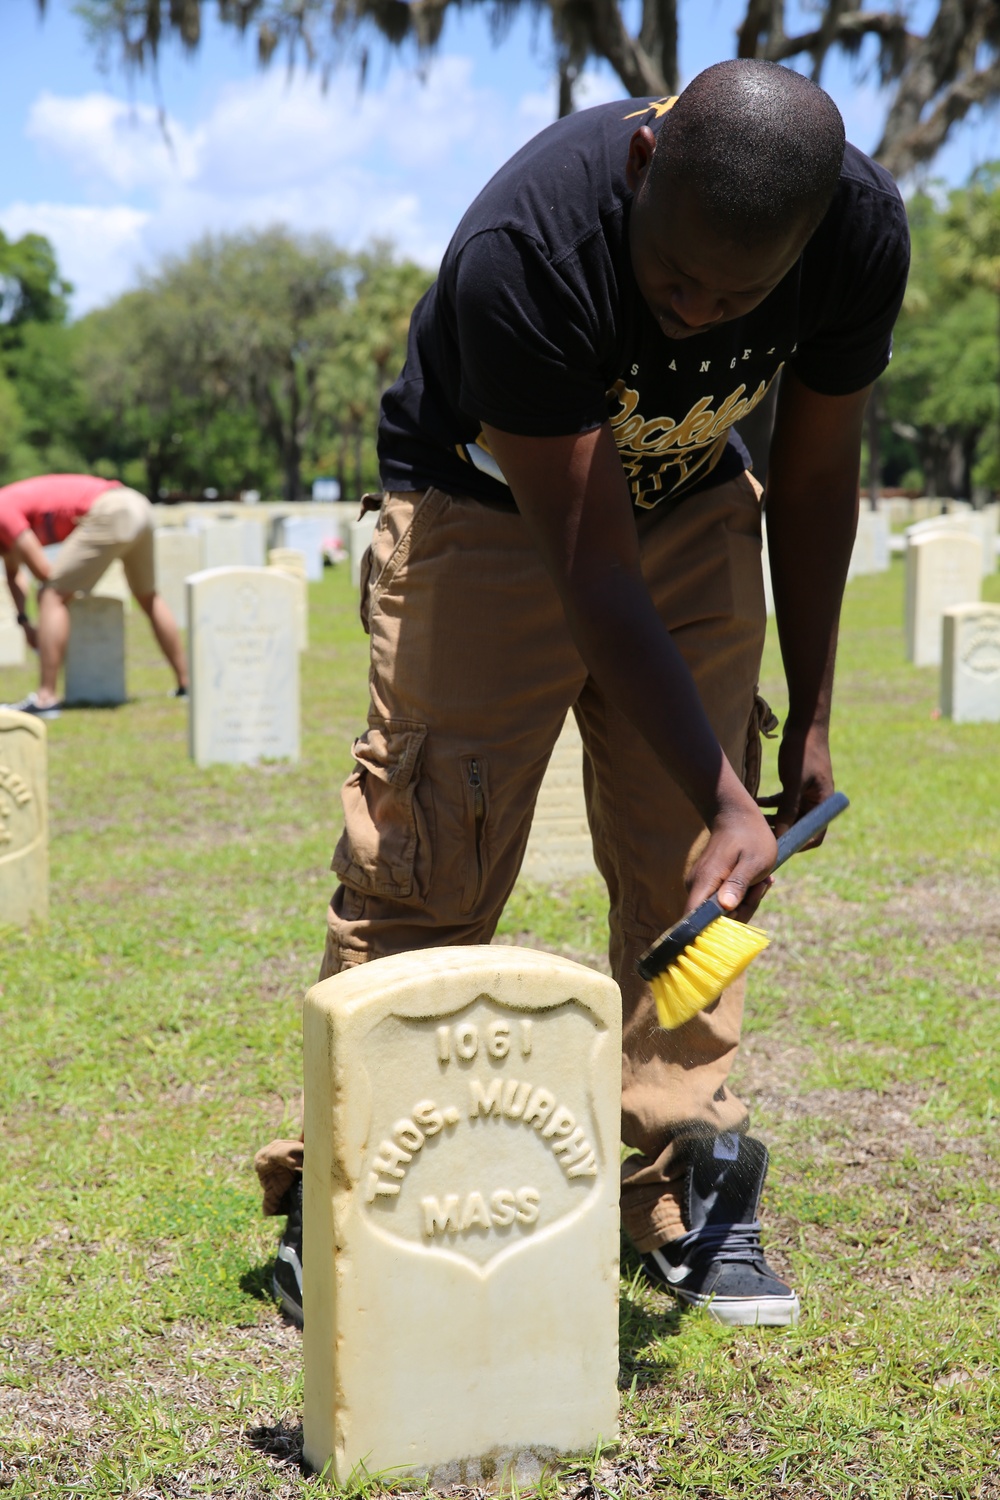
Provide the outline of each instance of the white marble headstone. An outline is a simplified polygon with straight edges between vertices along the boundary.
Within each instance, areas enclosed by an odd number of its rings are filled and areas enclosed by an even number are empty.
[[[204,526],[202,533],[204,552],[204,569],[210,569],[226,566],[264,566],[264,527],[257,522],[221,517]]]
[[[889,565],[889,527],[887,517],[882,513],[870,509],[863,501],[859,514],[857,533],[851,559],[850,577],[864,576],[888,570]]]
[[[935,529],[907,537],[905,624],[907,659],[917,666],[939,665],[941,661],[942,617],[945,610],[957,604],[977,601],[980,597],[982,573],[982,545],[979,537],[960,529]]]
[[[0,667],[15,667],[24,665],[26,660],[27,646],[23,630],[17,622],[17,611],[4,579],[0,575]]]
[[[298,586],[297,601],[298,640],[299,650],[307,650],[309,642],[308,611],[308,583],[306,573],[306,560],[302,553],[293,549],[274,548],[267,552],[267,564],[280,570],[296,580]]]
[[[324,564],[324,546],[335,530],[331,517],[288,516],[281,521],[277,529],[277,543],[280,548],[300,551],[306,558],[307,579],[311,582],[322,581]]]
[[[297,593],[297,580],[276,569],[222,568],[198,573],[187,579],[190,671],[190,753],[198,765],[253,762],[263,759],[298,760],[300,747]]]
[[[37,717],[0,708],[0,928],[47,921],[49,909],[49,873],[46,746],[46,724]]]
[[[154,532],[155,575],[157,591],[164,599],[178,623],[183,627],[186,623],[186,601],[185,582],[187,577],[204,569],[204,533],[173,524]]]
[[[360,584],[363,558],[366,550],[371,543],[372,536],[379,519],[380,511],[367,511],[361,518],[351,521],[348,529],[349,539],[349,552],[352,584],[356,589]]]
[[[75,706],[114,706],[126,702],[124,609],[120,599],[89,595],[73,597],[69,602],[70,632],[65,661],[65,702]]]
[[[769,556],[769,550],[766,520],[762,515],[761,522],[761,538],[762,544],[761,563],[766,615],[772,617],[775,611]]]
[[[121,601],[125,614],[130,614],[132,607],[132,594],[126,576],[123,561],[119,558],[114,558],[91,591],[93,596],[112,598]]]
[[[941,708],[943,715],[957,722],[1000,722],[1000,604],[970,603],[948,609],[943,613],[942,649]]]
[[[435,1484],[537,1479],[540,1466],[557,1454],[578,1453],[616,1435],[620,1051],[620,994],[613,981],[553,955],[500,946],[428,950],[364,963],[312,988],[304,1006],[304,1454],[315,1471],[332,1459],[333,1479],[343,1482],[355,1467],[430,1474]]]

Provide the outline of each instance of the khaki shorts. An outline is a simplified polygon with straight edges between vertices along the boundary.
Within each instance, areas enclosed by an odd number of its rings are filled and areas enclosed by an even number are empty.
[[[121,558],[128,583],[133,595],[140,599],[155,592],[155,581],[152,507],[145,496],[129,488],[116,487],[100,495],[59,550],[49,583],[62,594],[89,593],[114,559]]]

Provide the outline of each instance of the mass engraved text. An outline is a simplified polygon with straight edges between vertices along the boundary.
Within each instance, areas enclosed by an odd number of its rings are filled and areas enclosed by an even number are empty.
[[[534,1224],[539,1217],[540,1193],[531,1186],[515,1190],[501,1189],[495,1191],[487,1198],[481,1192],[473,1191],[463,1198],[458,1194],[449,1194],[441,1201],[435,1196],[424,1197],[421,1201],[424,1234],[429,1238],[446,1233],[467,1233],[473,1230],[507,1227],[515,1223],[527,1226]]]

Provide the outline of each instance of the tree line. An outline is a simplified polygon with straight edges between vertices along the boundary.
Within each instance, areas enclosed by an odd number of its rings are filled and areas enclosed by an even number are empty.
[[[434,277],[378,242],[358,253],[347,252],[324,235],[302,236],[274,227],[266,231],[206,237],[181,256],[168,258],[136,288],[72,323],[67,317],[68,284],[61,278],[51,245],[39,234],[12,241],[0,236],[0,483],[42,472],[85,470],[118,477],[153,497],[257,490],[268,496],[301,497],[315,476],[339,478],[345,496],[378,486],[375,435],[380,396],[402,366],[411,310]]]
[[[326,238],[272,230],[203,238],[183,255],[167,259],[135,289],[73,323],[67,317],[69,292],[49,243],[37,234],[0,242],[0,483],[46,471],[88,470],[123,479],[151,496],[232,494],[251,489],[273,498],[300,498],[319,475],[338,478],[346,498],[378,485],[375,438],[380,397],[402,366],[411,311],[433,275],[379,243],[353,254]],[[1000,163],[980,168],[963,189],[923,188],[908,199],[914,265],[895,336],[893,360],[877,386],[863,478],[877,487],[898,486],[929,494],[963,496],[1000,489]]]
[[[895,330],[893,359],[873,394],[877,423],[868,424],[876,482],[918,489],[930,495],[973,498],[976,493],[1000,489],[1000,162],[979,167],[965,187],[948,191],[942,185],[915,192],[907,202],[913,248],[912,266],[904,306]]]

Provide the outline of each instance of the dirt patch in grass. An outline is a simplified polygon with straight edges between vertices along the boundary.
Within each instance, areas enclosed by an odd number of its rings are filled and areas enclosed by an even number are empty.
[[[246,1477],[240,1451],[248,1447],[267,1454],[286,1483],[267,1483],[267,1494],[282,1497],[300,1496],[303,1489],[298,1460],[301,1449],[301,1425],[292,1409],[276,1418],[273,1410],[255,1407],[252,1394],[255,1376],[295,1383],[301,1367],[301,1333],[275,1312],[252,1329],[230,1329],[208,1337],[197,1325],[178,1322],[136,1350],[128,1370],[107,1374],[73,1361],[56,1359],[41,1343],[0,1338],[0,1355],[16,1380],[16,1385],[0,1385],[0,1430],[5,1434],[0,1456],[0,1489],[29,1478],[41,1452],[45,1455],[47,1484],[95,1494],[93,1474],[102,1461],[128,1469],[128,1425],[123,1433],[122,1414],[129,1414],[135,1440],[148,1450],[149,1438],[180,1408],[187,1408],[183,1444],[190,1461],[178,1454],[164,1474],[115,1493],[126,1493],[133,1499],[231,1492],[226,1486]],[[191,1423],[190,1414],[203,1413],[203,1420]],[[281,1430],[290,1436],[288,1442],[277,1441]]]
[[[918,938],[921,951],[929,953],[959,944],[984,957],[1000,954],[1000,887],[996,882],[937,872],[900,883],[894,880],[877,902],[853,901],[822,887],[819,877],[807,875],[785,885],[778,884],[762,906],[757,917],[776,941],[758,965],[764,974],[790,960],[800,962],[808,956],[812,962],[832,945],[850,947],[861,939],[897,940],[904,933]]]

